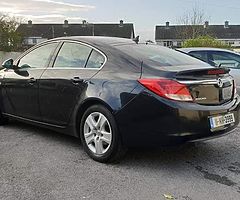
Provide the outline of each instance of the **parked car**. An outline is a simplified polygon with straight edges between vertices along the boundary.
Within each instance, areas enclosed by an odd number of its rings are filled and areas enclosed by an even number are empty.
[[[215,68],[199,60],[167,48],[149,44],[137,44],[131,40],[127,39],[99,37],[67,37],[50,40],[37,45],[27,51],[14,61],[10,59],[3,63],[4,70],[0,71],[0,107],[1,111],[0,120],[1,124],[6,123],[8,118],[12,118],[52,129],[70,135],[81,138],[84,149],[90,157],[99,162],[109,162],[120,158],[128,147],[143,145],[147,146],[172,145],[190,141],[194,141],[219,137],[232,131],[239,123],[239,105],[240,99],[235,90],[232,77],[228,74],[228,70],[223,68]]]
[[[226,67],[230,69],[230,73],[234,78],[236,80],[237,90],[240,95],[240,55],[239,53],[228,50],[221,49],[215,48],[183,48],[181,49],[177,49],[180,51],[188,54],[203,61],[208,63],[213,66],[220,67],[218,66]]]

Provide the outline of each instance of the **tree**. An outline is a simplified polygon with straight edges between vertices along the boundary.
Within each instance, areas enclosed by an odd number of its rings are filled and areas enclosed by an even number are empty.
[[[0,15],[0,51],[15,51],[21,46],[22,40],[21,34],[17,32],[16,29],[19,24],[19,22],[15,17],[11,17],[7,15],[1,14]]]
[[[229,49],[232,47],[212,37],[208,36],[200,36],[200,37],[193,39],[189,39],[184,42],[183,45],[184,48],[195,47],[207,47],[222,48]]]
[[[183,25],[177,29],[178,34],[182,40],[188,39],[192,39],[196,38],[200,36],[208,35],[210,33],[206,33],[204,30],[204,23],[208,21],[206,16],[204,10],[199,7],[196,5],[192,10],[187,12],[179,19],[179,23]]]

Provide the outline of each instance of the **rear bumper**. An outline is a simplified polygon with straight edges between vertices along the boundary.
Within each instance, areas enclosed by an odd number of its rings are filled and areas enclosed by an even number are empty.
[[[120,111],[116,115],[117,124],[119,125],[119,129],[121,133],[124,144],[130,147],[133,146],[146,146],[173,145],[190,141],[203,140],[219,137],[229,133],[239,124],[239,119],[240,99],[237,95],[232,102],[219,106],[205,106],[192,103],[179,102],[163,99],[148,91],[144,91],[138,95],[126,106]],[[209,117],[210,117],[229,113],[234,113],[236,123],[228,125],[216,131],[211,131]]]

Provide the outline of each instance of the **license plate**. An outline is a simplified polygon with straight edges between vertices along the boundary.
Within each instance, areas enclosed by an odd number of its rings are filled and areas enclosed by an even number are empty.
[[[213,117],[210,118],[210,121],[211,129],[213,129],[224,126],[230,124],[235,123],[235,118],[233,113],[229,113],[229,114],[219,116]]]
[[[233,94],[233,88],[231,87],[226,87],[228,88],[223,88],[222,92],[223,94],[223,100],[226,100],[231,99],[231,98]]]

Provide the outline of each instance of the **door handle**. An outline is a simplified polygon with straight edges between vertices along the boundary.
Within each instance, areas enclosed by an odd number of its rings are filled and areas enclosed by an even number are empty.
[[[84,81],[82,80],[84,79],[80,79],[79,77],[75,77],[71,79],[72,83],[74,84],[78,84]]]
[[[30,78],[28,81],[28,83],[32,85],[33,84],[37,81],[36,80],[35,78]]]

